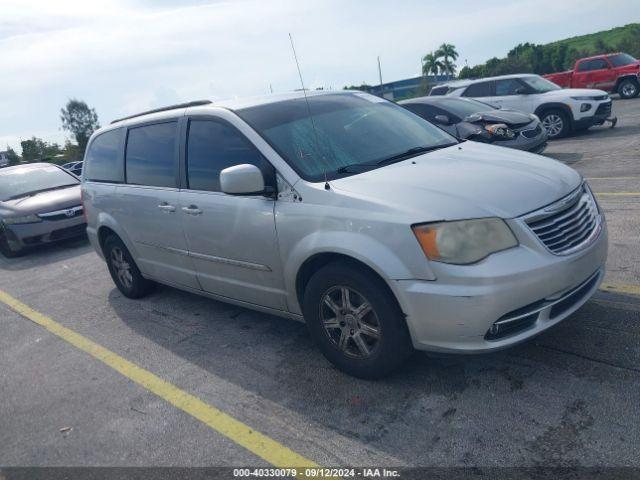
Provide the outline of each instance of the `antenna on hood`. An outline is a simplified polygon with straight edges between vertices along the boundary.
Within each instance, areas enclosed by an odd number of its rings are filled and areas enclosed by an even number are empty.
[[[299,76],[306,105],[309,118],[311,123],[317,150],[321,155],[320,144],[309,102],[307,97],[306,90],[303,79],[296,52],[294,45],[293,39],[291,33],[289,33],[289,36],[294,58]],[[325,190],[330,190],[330,185],[327,179],[326,170],[324,170]]]

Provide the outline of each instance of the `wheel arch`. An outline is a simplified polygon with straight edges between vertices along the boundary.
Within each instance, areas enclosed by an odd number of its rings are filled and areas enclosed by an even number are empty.
[[[573,121],[574,121],[572,112],[570,108],[565,104],[558,102],[547,102],[549,103],[544,103],[540,105],[535,109],[534,113],[540,118],[546,112],[550,110],[554,110],[558,109],[562,111],[567,115],[570,125],[573,126]]]
[[[296,297],[299,305],[302,305],[305,289],[312,275],[328,264],[336,262],[340,262],[354,268],[358,269],[379,280],[391,297],[396,303],[401,312],[403,311],[397,296],[385,278],[377,271],[365,262],[347,254],[327,251],[313,254],[303,262],[298,270],[295,281]]]
[[[618,90],[621,83],[625,80],[630,80],[634,82],[639,86],[640,86],[640,80],[636,74],[626,74],[628,75],[623,75],[617,78],[613,91],[619,93]]]

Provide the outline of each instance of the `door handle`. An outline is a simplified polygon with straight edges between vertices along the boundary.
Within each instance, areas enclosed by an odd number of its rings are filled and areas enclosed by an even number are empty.
[[[157,206],[159,208],[164,211],[169,212],[175,212],[176,208],[176,207],[165,202],[163,202]]]
[[[191,205],[188,207],[182,207],[182,210],[186,213],[190,215],[199,215],[203,213],[201,209],[200,209],[195,205]]]

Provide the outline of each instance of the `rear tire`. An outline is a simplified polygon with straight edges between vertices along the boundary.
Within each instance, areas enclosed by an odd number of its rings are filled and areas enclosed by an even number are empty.
[[[570,132],[571,128],[569,117],[565,112],[559,109],[550,109],[543,113],[540,118],[542,126],[547,131],[548,139],[555,139],[564,137]]]
[[[389,374],[400,366],[413,350],[404,316],[394,297],[382,280],[358,267],[335,262],[323,267],[314,274],[309,281],[304,292],[303,311],[308,328],[313,339],[326,358],[339,369],[351,375],[366,379],[379,379]]]
[[[135,299],[143,297],[150,293],[155,288],[155,283],[144,278],[141,274],[131,255],[121,239],[114,235],[111,235],[105,240],[103,249],[110,274],[115,284],[122,294],[129,298]]]
[[[640,92],[640,86],[637,81],[630,79],[626,79],[621,81],[619,85],[617,90],[619,94],[621,99],[628,99],[636,97]]]

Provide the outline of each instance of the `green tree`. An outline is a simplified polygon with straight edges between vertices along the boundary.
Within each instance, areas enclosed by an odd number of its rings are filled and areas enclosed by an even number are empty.
[[[44,161],[51,161],[55,155],[61,154],[61,150],[58,144],[54,143],[48,143],[41,139],[34,136],[30,139],[21,141],[22,155],[22,159],[27,162]]]
[[[422,73],[426,76],[430,74],[437,75],[443,68],[443,64],[440,60],[440,58],[437,54],[432,51],[424,56],[422,60]]]
[[[447,74],[454,75],[456,70],[456,66],[454,62],[459,56],[455,46],[451,44],[443,43],[436,52],[436,55],[443,58],[442,65],[443,63],[442,71]]]
[[[91,108],[83,101],[75,99],[70,99],[67,103],[66,107],[61,109],[61,114],[62,128],[72,134],[82,153],[84,153],[88,141],[92,133],[100,127],[95,109]]]
[[[20,161],[20,156],[9,146],[6,147],[6,152],[9,160],[9,164],[10,166],[18,164]]]

